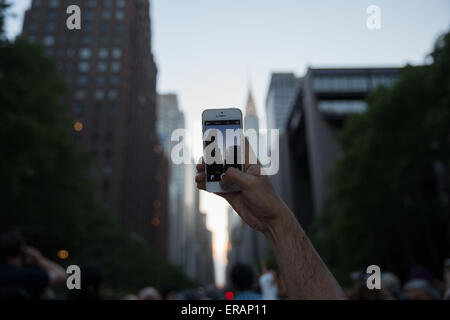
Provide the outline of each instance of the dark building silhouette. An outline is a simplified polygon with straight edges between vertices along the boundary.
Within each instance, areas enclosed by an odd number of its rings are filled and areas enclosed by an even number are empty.
[[[98,184],[98,193],[104,206],[117,215],[121,222],[164,254],[167,235],[164,214],[167,203],[167,184],[164,176],[169,170],[158,142],[155,125],[156,109],[156,68],[151,49],[151,32],[148,0],[82,0],[78,1],[56,0],[33,0],[31,8],[26,12],[22,35],[29,40],[43,45],[48,55],[53,57],[71,92],[71,97],[66,103],[71,106],[74,138],[85,148],[91,152],[94,160],[92,175]],[[68,5],[77,4],[81,10],[81,30],[67,30],[66,21],[69,16],[66,12]]]
[[[325,69],[309,68],[296,98],[289,118],[286,124],[287,140],[289,151],[290,163],[289,167],[280,166],[280,169],[288,172],[291,178],[292,209],[303,226],[307,227],[315,216],[320,215],[330,191],[330,187],[328,177],[334,167],[335,162],[340,152],[340,146],[338,135],[344,124],[345,120],[349,114],[365,111],[367,107],[366,98],[369,92],[380,85],[390,86],[398,77],[398,68],[333,68]]]

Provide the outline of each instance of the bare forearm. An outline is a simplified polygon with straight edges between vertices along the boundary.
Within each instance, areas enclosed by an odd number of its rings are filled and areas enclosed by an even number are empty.
[[[53,285],[54,284],[60,283],[64,281],[66,276],[65,270],[62,267],[55,263],[44,257],[40,257],[38,261],[37,262],[37,266],[41,269],[47,271],[50,276],[50,281]]]
[[[276,212],[280,219],[271,224],[265,234],[274,252],[290,299],[346,299],[345,294],[314,248],[303,230],[290,210],[283,204],[283,209]]]

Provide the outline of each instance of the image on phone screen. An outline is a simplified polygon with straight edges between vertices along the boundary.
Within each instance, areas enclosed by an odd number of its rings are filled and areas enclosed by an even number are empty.
[[[205,133],[210,133],[209,138],[205,139],[205,148],[216,140],[215,133],[214,135],[215,130],[220,131],[222,135],[222,144],[218,144],[216,148],[211,152],[211,156],[221,160],[210,164],[206,164],[206,174],[208,182],[218,182],[229,167],[233,167],[242,170],[242,161],[240,160],[241,142],[240,135],[231,139],[227,139],[227,129],[234,130],[236,131],[241,129],[241,120],[216,120],[214,121],[205,121]],[[230,153],[232,156],[230,159]]]

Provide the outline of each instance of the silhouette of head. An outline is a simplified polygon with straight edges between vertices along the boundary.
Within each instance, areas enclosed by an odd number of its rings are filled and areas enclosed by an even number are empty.
[[[243,264],[237,264],[232,268],[231,273],[231,280],[236,289],[241,290],[248,290],[252,289],[254,281],[254,274],[252,269],[250,266]]]

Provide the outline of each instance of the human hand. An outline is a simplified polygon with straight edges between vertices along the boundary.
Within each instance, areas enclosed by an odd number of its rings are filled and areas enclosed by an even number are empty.
[[[36,249],[32,247],[28,246],[24,248],[24,259],[26,264],[31,265],[37,265],[42,258],[42,254]]]
[[[261,168],[259,164],[250,164],[249,159],[257,159],[255,158],[247,139],[245,141],[245,157],[244,172],[232,167],[228,168],[220,183],[222,189],[226,190],[234,184],[238,185],[242,191],[229,193],[215,193],[226,199],[231,206],[250,227],[261,232],[266,233],[272,224],[278,219],[282,218],[282,209],[286,207],[282,200],[277,195],[267,175],[261,175]],[[205,164],[202,157],[197,165],[197,173],[195,180],[199,189],[206,190],[206,185]]]

